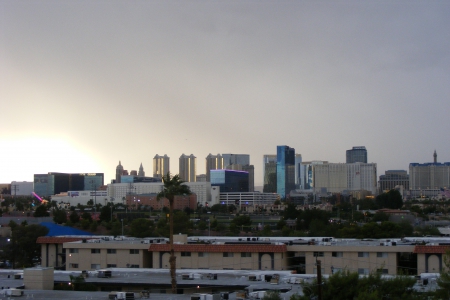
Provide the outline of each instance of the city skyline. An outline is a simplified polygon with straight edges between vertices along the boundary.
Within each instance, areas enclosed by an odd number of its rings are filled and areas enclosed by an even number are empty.
[[[306,161],[318,160],[340,163],[346,162],[346,150],[363,144],[368,152],[368,163],[377,163],[377,177],[387,170],[408,170],[409,164],[433,162],[433,151],[437,150],[438,162],[450,162],[450,141],[447,137],[450,85],[449,26],[450,3],[441,1],[377,3],[352,1],[341,3],[331,1],[275,3],[271,1],[247,2],[135,2],[112,1],[91,2],[5,1],[1,2],[0,69],[0,97],[4,109],[0,124],[0,184],[15,181],[32,181],[33,175],[50,172],[85,173],[105,173],[105,183],[114,178],[118,160],[128,170],[138,170],[141,162],[148,177],[152,172],[154,154],[166,154],[172,158],[170,169],[175,175],[179,169],[178,158],[183,152],[197,156],[197,172],[203,174],[207,153],[248,153],[255,172],[255,186],[263,186],[263,155],[276,153],[276,145],[290,145]]]
[[[410,164],[431,164],[435,163],[439,164],[446,163],[448,164],[450,162],[439,161],[436,149],[431,155],[433,160],[428,161],[424,162],[411,162],[406,169],[387,169],[383,171],[377,171],[376,177],[377,183],[380,178],[380,176],[384,175],[386,171],[404,171],[409,174]],[[128,174],[132,171],[137,171],[133,168],[128,168],[119,161],[119,165],[117,165],[113,173],[114,177],[108,178],[105,174],[105,185],[110,184],[112,179],[117,181],[117,168],[120,167],[120,174],[125,170]],[[324,161],[315,160],[311,161],[304,161],[300,163],[307,167],[312,163],[327,164],[348,164],[345,162],[339,162],[339,163],[328,161]],[[261,184],[255,184],[254,186],[261,188],[261,191],[264,184],[264,167],[259,175],[257,171],[255,178],[262,177],[259,179],[255,180],[255,182],[261,181]],[[277,155],[265,154],[262,159],[265,163],[268,159],[268,157],[274,157],[275,163]],[[53,171],[43,172],[40,174],[55,173],[71,173],[57,170],[59,171]],[[139,172],[145,172],[146,167],[140,162],[139,168]],[[202,172],[196,172],[196,176],[201,175],[206,175],[205,168]],[[184,158],[195,157],[192,153],[189,157],[183,154],[182,154],[179,159]],[[161,156],[157,155],[154,157],[169,159],[171,158],[167,155]],[[180,174],[182,173],[170,171],[171,175]],[[301,159],[301,154],[295,153],[295,158],[300,157]],[[307,174],[303,174],[301,179],[306,179]],[[224,155],[230,155],[228,154],[219,154],[221,158]],[[30,180],[23,180],[28,182],[32,182],[33,178]],[[211,152],[205,159],[205,160],[211,156]],[[106,174],[110,172],[108,172],[96,172]],[[21,180],[11,180],[14,181],[21,182]],[[31,176],[33,176],[41,173],[36,173]],[[285,147],[280,145],[276,147]],[[225,163],[222,168],[225,169]],[[0,182],[4,184],[9,182]],[[151,175],[150,175],[150,177],[156,177]],[[80,173],[86,173],[84,172],[77,172]],[[215,157],[218,155],[212,155]],[[308,189],[310,187],[304,187]],[[139,176],[138,174],[135,175]]]

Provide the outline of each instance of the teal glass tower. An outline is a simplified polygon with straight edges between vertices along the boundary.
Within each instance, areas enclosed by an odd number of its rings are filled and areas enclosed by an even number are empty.
[[[290,191],[295,189],[295,149],[285,145],[281,146],[277,146],[277,180],[277,194],[279,194],[281,198],[286,198]]]

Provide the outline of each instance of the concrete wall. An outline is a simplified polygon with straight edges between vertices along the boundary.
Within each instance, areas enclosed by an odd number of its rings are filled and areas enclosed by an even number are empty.
[[[24,269],[24,281],[25,289],[40,290],[53,290],[54,284],[54,268],[30,268],[28,269]]]

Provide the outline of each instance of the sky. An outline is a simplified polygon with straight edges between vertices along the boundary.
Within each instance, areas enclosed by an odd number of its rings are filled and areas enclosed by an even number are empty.
[[[288,145],[301,154],[304,161],[323,160],[335,163],[345,162],[345,151],[355,146],[366,146],[369,162],[378,163],[378,176],[391,169],[408,170],[410,162],[431,162],[436,149],[439,162],[450,162],[450,1],[95,1],[18,1],[2,0],[0,4],[0,165],[0,183],[33,180],[33,174],[53,172],[83,173],[104,172],[106,184],[115,176],[115,169],[120,160],[126,170],[137,170],[142,162],[146,176],[152,176],[153,158],[156,154],[170,156],[170,172],[178,174],[178,159],[183,154],[197,156],[197,174],[205,174],[205,157],[210,153],[250,154],[250,161],[255,167],[255,185],[263,185],[263,154],[276,154],[276,145]]]

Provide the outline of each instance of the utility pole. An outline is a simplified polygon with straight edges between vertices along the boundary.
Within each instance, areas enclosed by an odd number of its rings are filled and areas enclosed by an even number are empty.
[[[318,300],[322,300],[322,281],[321,266],[321,262],[320,260],[316,260],[317,274],[318,293]]]
[[[97,188],[96,183],[94,180],[91,180],[90,183],[92,184],[91,187],[91,189],[93,185],[94,188],[94,213],[96,213],[96,192]]]
[[[14,197],[16,197],[17,193],[18,189],[19,191],[19,186],[17,184],[13,184],[12,186],[11,184],[11,195],[13,190],[14,192]]]
[[[11,186],[11,194],[13,194],[12,192],[14,191],[14,201],[15,209],[17,212],[17,201],[16,196],[18,189],[19,191],[19,186],[16,184],[12,185]]]

